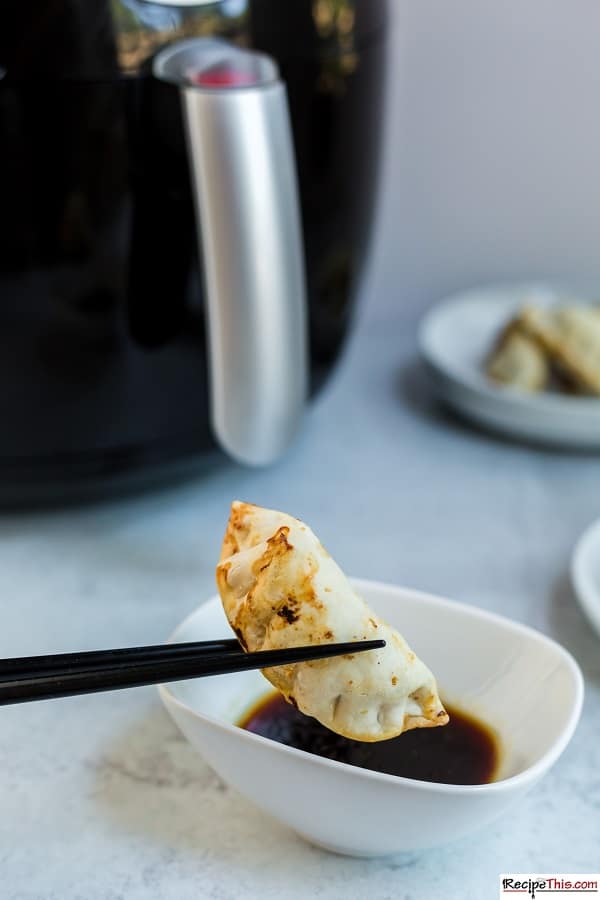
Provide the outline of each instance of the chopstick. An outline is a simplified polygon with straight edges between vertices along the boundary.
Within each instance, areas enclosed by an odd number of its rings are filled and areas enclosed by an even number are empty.
[[[32,657],[0,661],[0,705],[85,694],[250,670],[290,664],[383,648],[386,642],[382,640],[374,640],[309,646],[247,653],[231,649],[230,643],[223,649],[213,650],[215,642],[204,643],[193,651],[180,649],[186,644],[163,645],[159,647],[131,648],[109,651],[91,651],[92,654],[111,654],[113,658],[93,663],[80,660],[88,653],[60,654],[62,667],[48,668],[48,661],[57,657]],[[150,654],[161,649],[156,658],[140,657],[139,650]]]
[[[187,642],[93,651],[87,651],[15,658],[0,659],[0,680],[9,679],[23,675],[46,674],[71,671],[75,668],[82,672],[86,666],[91,669],[106,665],[116,665],[122,662],[151,662],[178,657],[192,656],[197,659],[198,653],[217,652],[241,652],[241,646],[236,638],[211,641]]]

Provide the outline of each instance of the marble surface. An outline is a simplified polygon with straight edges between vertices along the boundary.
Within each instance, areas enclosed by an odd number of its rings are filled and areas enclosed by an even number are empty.
[[[438,850],[372,861],[341,858],[310,847],[225,786],[181,737],[150,689],[3,708],[0,714],[0,897],[4,900],[162,900],[313,897],[430,898],[496,897],[498,872],[591,872],[598,869],[600,826],[600,646],[577,608],[565,576],[571,547],[581,530],[600,513],[599,457],[552,452],[505,443],[457,423],[438,408],[414,359],[414,322],[398,313],[392,322],[363,321],[333,382],[311,411],[300,439],[283,463],[267,471],[247,471],[230,464],[217,465],[208,476],[142,497],[54,513],[0,516],[0,656],[154,642],[164,639],[179,620],[213,591],[213,568],[231,497],[287,509],[310,522],[341,565],[353,574],[419,587],[502,612],[529,623],[563,642],[578,658],[586,678],[586,699],[581,725],[562,759],[517,810],[472,838]]]

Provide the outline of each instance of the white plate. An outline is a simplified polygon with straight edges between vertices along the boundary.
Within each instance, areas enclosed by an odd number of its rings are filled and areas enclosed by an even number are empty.
[[[317,845],[350,855],[373,856],[443,844],[477,830],[516,803],[550,769],[568,744],[580,716],[584,684],[577,663],[564,648],[532,629],[486,611],[409,589],[354,579],[356,590],[392,625],[400,627],[413,648],[435,671],[444,698],[488,722],[498,733],[501,750],[500,769],[494,782],[475,785],[438,784],[384,774],[323,758],[275,742],[235,726],[240,717],[270,686],[257,671],[186,681],[159,687],[163,703],[185,735],[223,779],[266,811]],[[216,639],[230,631],[218,596],[205,603],[178,627],[171,639],[181,641]]]
[[[525,301],[547,306],[575,298],[586,300],[594,298],[594,294],[579,294],[573,291],[529,283],[513,285],[483,287],[452,296],[434,307],[425,317],[420,327],[419,338],[420,349],[440,396],[450,405],[465,416],[482,425],[509,436],[551,445],[584,449],[600,449],[600,400],[595,398],[563,396],[557,393],[528,393],[512,388],[493,385],[484,372],[484,361],[504,325]]]
[[[571,578],[574,591],[587,618],[600,637],[600,520],[596,520],[585,531],[576,544],[571,561]]]

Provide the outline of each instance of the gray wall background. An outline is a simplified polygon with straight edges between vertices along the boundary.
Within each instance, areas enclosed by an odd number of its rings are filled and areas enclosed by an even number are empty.
[[[400,308],[413,315],[446,292],[485,281],[542,276],[600,282],[600,2],[596,0],[393,0],[393,32],[390,45],[385,148],[378,219],[374,237],[372,262],[365,284],[366,316],[379,319]]]

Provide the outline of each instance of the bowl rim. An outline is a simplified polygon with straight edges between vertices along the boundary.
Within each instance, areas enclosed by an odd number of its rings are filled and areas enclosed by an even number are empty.
[[[590,624],[600,637],[600,593],[596,588],[588,564],[588,557],[593,549],[600,541],[600,518],[596,518],[588,524],[577,540],[571,555],[570,566],[571,583],[580,606]]]
[[[300,759],[303,763],[332,769],[361,778],[385,784],[407,787],[428,792],[459,795],[499,793],[524,786],[536,780],[556,762],[572,738],[581,714],[584,696],[584,680],[578,663],[569,651],[558,642],[532,627],[500,614],[469,604],[408,587],[367,579],[351,577],[350,581],[358,590],[373,589],[397,595],[401,594],[445,608],[451,608],[459,613],[488,621],[506,627],[550,648],[562,659],[573,678],[575,695],[572,709],[561,732],[541,757],[521,772],[498,781],[472,785],[460,785],[426,781],[374,771],[323,757],[272,740],[239,727],[233,723],[200,712],[176,696],[168,684],[160,684],[156,687],[167,712],[171,704],[195,718],[218,728],[240,740],[258,743]],[[206,606],[222,602],[216,593],[198,606],[179,623],[168,638],[169,643]]]

